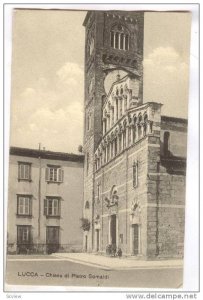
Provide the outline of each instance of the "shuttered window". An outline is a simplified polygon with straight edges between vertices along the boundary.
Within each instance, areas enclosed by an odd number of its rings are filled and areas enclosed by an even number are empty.
[[[31,196],[18,195],[17,198],[17,215],[24,215],[31,216],[32,214],[32,200]]]
[[[28,244],[32,241],[32,237],[31,226],[27,225],[29,226],[23,225],[18,225],[17,228],[17,244]]]
[[[47,167],[46,170],[45,180],[48,182],[63,182],[64,174],[64,170],[62,168],[53,166],[54,167],[50,166],[52,167]]]
[[[46,197],[48,198],[44,199],[44,215],[47,216],[60,216],[60,199],[58,198]]]
[[[31,163],[22,162],[18,162],[18,180],[31,180]]]

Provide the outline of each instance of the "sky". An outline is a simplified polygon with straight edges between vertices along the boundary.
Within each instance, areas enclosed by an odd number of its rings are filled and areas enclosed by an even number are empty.
[[[10,145],[37,149],[39,143],[48,150],[77,153],[79,145],[83,144],[83,121],[84,115],[83,111],[84,93],[84,58],[85,30],[82,24],[86,15],[85,11],[39,10],[18,10],[13,13],[12,56],[11,101],[11,114]],[[144,43],[144,102],[155,101],[163,104],[162,113],[170,116],[187,118],[189,67],[190,30],[190,13],[185,13],[147,12],[145,16]]]

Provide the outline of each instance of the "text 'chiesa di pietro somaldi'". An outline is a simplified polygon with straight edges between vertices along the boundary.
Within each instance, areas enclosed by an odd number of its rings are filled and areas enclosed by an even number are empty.
[[[134,258],[150,259],[161,258],[183,258],[184,249],[186,164],[187,130],[187,120],[162,114],[162,98],[154,102],[143,98],[143,80],[144,22],[145,13],[141,11],[88,11],[83,24],[85,28],[85,62],[84,131],[83,154],[70,154],[58,152],[11,147],[10,156],[8,207],[8,253],[33,253],[34,249],[42,253],[81,251],[100,254],[117,253]]]

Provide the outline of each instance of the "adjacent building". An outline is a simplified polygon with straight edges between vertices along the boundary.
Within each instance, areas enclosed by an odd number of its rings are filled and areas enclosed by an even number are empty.
[[[72,154],[42,150],[11,147],[10,150],[9,175],[8,208],[8,235],[7,237],[8,253],[46,253],[70,251],[81,251],[82,237],[81,223],[83,200],[83,155]]]
[[[143,69],[142,64],[143,58],[144,12],[93,11],[87,13],[84,23],[86,30],[85,63],[85,99],[84,152],[85,156],[84,167],[84,195],[83,216],[86,221],[87,226],[83,236],[83,247],[85,251],[105,253],[110,249],[121,250],[124,255],[146,258],[165,257],[182,257],[184,249],[185,188],[186,157],[187,139],[187,120],[178,118],[163,116],[161,112],[162,104],[143,101]]]

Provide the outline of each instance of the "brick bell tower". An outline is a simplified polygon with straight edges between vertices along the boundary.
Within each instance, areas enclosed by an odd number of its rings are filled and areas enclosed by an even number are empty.
[[[102,106],[108,94],[109,88],[116,79],[122,75],[128,74],[135,77],[139,80],[139,95],[137,100],[140,105],[143,101],[143,69],[142,65],[143,59],[144,18],[144,12],[122,11],[89,11],[87,14],[83,24],[86,30],[85,45],[85,90],[84,109],[85,113],[84,120],[84,152],[85,156],[84,173],[84,208],[83,217],[89,220],[91,229],[84,231],[84,236],[83,247],[85,251],[91,251],[94,246],[93,235],[92,233],[94,205],[94,153],[102,137]]]

